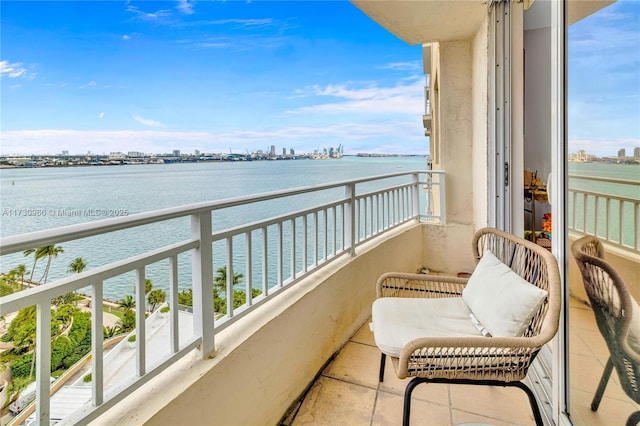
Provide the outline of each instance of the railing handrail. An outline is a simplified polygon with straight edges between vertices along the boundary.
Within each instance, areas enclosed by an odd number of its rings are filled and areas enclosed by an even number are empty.
[[[279,190],[265,193],[255,194],[161,209],[148,212],[144,212],[126,216],[93,221],[29,233],[9,236],[0,239],[0,256],[47,245],[53,240],[57,243],[65,242],[97,235],[187,216],[207,211],[217,210],[269,200],[336,188],[351,184],[359,184],[384,179],[426,172],[419,170],[415,170],[340,181],[327,184],[312,185],[290,189]],[[428,171],[433,174],[444,174],[444,171]]]
[[[570,180],[573,179],[588,180],[609,183],[623,184],[627,185],[640,186],[640,181],[624,179],[614,178],[610,178],[595,176],[570,174],[568,176]]]

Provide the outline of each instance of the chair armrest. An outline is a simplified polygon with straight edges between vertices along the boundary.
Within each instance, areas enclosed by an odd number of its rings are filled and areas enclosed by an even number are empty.
[[[495,337],[472,336],[468,337],[428,337],[415,339],[404,346],[397,361],[396,372],[399,378],[414,377],[464,378],[488,380],[503,380],[510,381],[521,380],[526,376],[528,368],[540,349],[544,344],[544,340],[539,337]]]
[[[460,297],[467,282],[467,278],[462,278],[443,276],[391,272],[382,275],[378,280],[376,287],[376,294],[377,298],[384,297],[405,297],[428,298]]]

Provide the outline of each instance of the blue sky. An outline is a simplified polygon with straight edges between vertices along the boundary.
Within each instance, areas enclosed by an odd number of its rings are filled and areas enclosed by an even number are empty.
[[[169,2],[71,1],[2,1],[1,6],[1,153],[100,153],[137,151],[159,153],[179,149],[183,152],[242,152],[268,149],[271,144],[306,153],[322,147],[345,145],[345,152],[429,153],[422,125],[424,79],[420,46],[410,46],[393,36],[347,1],[223,2],[182,0]],[[602,155],[613,155],[621,147],[640,146],[639,2],[621,1],[570,29],[570,135],[572,150],[582,149]]]
[[[571,26],[569,30],[568,111],[569,127],[568,131],[570,152],[575,152],[582,148],[590,153],[605,156],[616,156],[619,148],[625,148],[627,157],[633,155],[633,147],[640,147],[640,1],[620,0],[615,3]]]
[[[182,152],[242,152],[268,149],[271,144],[302,152],[343,144],[346,152],[392,152],[429,153],[422,123],[424,79],[420,46],[410,46],[391,35],[348,2],[113,2],[2,2],[2,109],[3,153],[19,152],[58,153],[65,149],[72,153],[123,151],[166,152],[181,148]]]

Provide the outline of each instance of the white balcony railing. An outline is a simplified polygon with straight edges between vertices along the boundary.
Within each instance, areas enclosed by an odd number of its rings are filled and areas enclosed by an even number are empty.
[[[354,256],[359,245],[404,223],[420,220],[444,223],[445,188],[443,171],[415,171],[391,174],[183,206],[2,238],[0,242],[0,255],[7,255],[38,247],[117,233],[124,244],[135,244],[141,227],[182,217],[190,220],[189,239],[130,257],[52,282],[0,298],[0,315],[6,315],[30,306],[37,306],[36,361],[36,423],[50,424],[51,303],[54,298],[89,287],[92,300],[92,404],[64,421],[85,423],[94,419],[196,347],[203,358],[214,351],[216,334],[314,271],[343,256]],[[106,280],[134,272],[135,278],[136,314],[136,375],[130,382],[106,389],[104,383],[102,299]],[[168,264],[168,288],[171,330],[166,356],[152,365],[147,365],[145,330],[145,278],[148,268],[157,268],[159,263]],[[227,266],[227,277],[234,277],[234,271],[244,273],[246,302],[239,308],[233,305],[234,291],[233,279],[226,279],[226,314],[218,315],[212,310],[214,265]],[[304,206],[298,210],[214,232],[214,220],[228,215],[237,215],[238,209],[261,210],[261,206],[274,200],[286,208]],[[180,339],[178,323],[178,291],[191,287],[193,294],[193,337]],[[261,295],[252,297],[252,288],[260,288]],[[184,263],[184,256],[190,257],[190,262]]]
[[[640,254],[640,199],[632,196],[640,194],[640,181],[576,175],[569,175],[569,230],[573,233],[580,235],[593,235],[605,240],[608,244]]]

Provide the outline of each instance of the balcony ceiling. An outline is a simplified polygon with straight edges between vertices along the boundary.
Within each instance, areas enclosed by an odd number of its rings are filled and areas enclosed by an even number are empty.
[[[418,1],[396,0],[351,0],[354,5],[390,32],[411,45],[426,43],[466,39],[473,35],[488,12],[487,0],[428,0]]]

